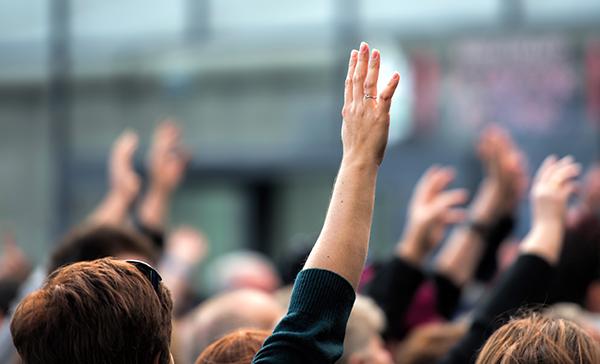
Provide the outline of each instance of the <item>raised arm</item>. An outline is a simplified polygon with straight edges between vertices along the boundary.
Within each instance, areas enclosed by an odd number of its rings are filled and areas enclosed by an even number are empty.
[[[377,81],[381,55],[374,49],[369,57],[369,46],[362,42],[359,52],[352,50],[346,82],[342,130],[343,157],[322,231],[303,269],[296,280],[288,313],[276,328],[254,359],[253,363],[333,363],[341,357],[346,324],[354,299],[354,290],[357,286],[367,254],[374,200],[377,172],[384,155],[388,135],[391,100],[399,81],[399,76],[396,72],[377,98]]]
[[[520,199],[523,194],[527,184],[524,159],[521,152],[504,130],[493,125],[483,132],[478,145],[478,154],[485,168],[485,177],[481,184],[477,193],[469,208],[469,222],[456,227],[441,252],[436,262],[436,269],[438,273],[447,277],[457,286],[461,287],[472,279],[483,258],[488,265],[495,265],[495,257],[498,246],[510,231],[511,223],[506,224],[504,220],[511,220]],[[506,229],[502,224],[509,225]]]
[[[140,190],[141,181],[134,168],[133,158],[138,145],[138,137],[135,132],[128,130],[120,135],[113,145],[108,164],[109,184],[109,189],[103,200],[88,218],[88,223],[98,225],[122,225],[127,221],[129,211]]]
[[[467,197],[467,192],[461,189],[447,190],[448,186],[454,178],[454,171],[450,168],[446,168],[434,166],[428,169],[418,182],[414,190],[403,235],[396,247],[394,257],[383,264],[367,287],[367,292],[382,308],[387,318],[386,337],[391,338],[401,338],[404,333],[403,317],[424,277],[422,266],[426,258],[442,239],[449,224],[461,222],[464,218],[465,212],[458,206],[464,203]]]
[[[156,232],[163,232],[167,218],[172,195],[181,182],[186,170],[189,159],[189,155],[184,149],[181,142],[181,131],[177,125],[171,121],[164,121],[156,128],[153,141],[148,156],[148,166],[149,186],[140,204],[138,211],[139,222],[143,228],[150,229]]]
[[[448,363],[465,363],[474,361],[476,352],[493,332],[507,321],[520,307],[543,303],[546,298],[555,266],[558,262],[562,246],[568,200],[575,190],[574,178],[578,176],[581,168],[569,157],[558,160],[554,157],[548,157],[537,172],[531,192],[532,212],[532,228],[521,244],[519,258],[501,278],[497,285],[475,310],[473,322],[468,333],[443,362]]]

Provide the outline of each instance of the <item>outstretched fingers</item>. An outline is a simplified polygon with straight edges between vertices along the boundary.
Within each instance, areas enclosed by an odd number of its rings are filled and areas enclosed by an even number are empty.
[[[392,98],[397,87],[399,83],[400,77],[399,72],[394,72],[390,80],[384,89],[381,93],[379,97],[379,103],[378,107],[384,112],[389,112],[391,106]]]

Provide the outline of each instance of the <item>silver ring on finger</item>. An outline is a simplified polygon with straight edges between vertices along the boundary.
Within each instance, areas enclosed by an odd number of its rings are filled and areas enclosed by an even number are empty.
[[[371,99],[376,100],[377,98],[377,96],[374,96],[369,94],[365,94],[364,97],[364,99]]]

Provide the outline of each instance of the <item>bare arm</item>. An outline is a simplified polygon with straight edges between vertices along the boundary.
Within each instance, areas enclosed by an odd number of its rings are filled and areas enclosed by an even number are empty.
[[[546,298],[554,267],[558,261],[562,246],[568,200],[575,190],[575,180],[581,169],[570,156],[559,160],[552,156],[547,158],[537,172],[531,192],[532,212],[532,227],[521,246],[520,256],[507,272],[503,274],[498,283],[490,293],[479,305],[474,314],[474,320],[468,332],[441,363],[463,363],[468,362],[491,334],[496,329],[509,320],[511,315],[521,306],[542,303]]]
[[[486,175],[469,209],[470,225],[456,227],[438,258],[436,264],[438,272],[450,278],[456,285],[461,286],[471,280],[478,266],[486,246],[485,236],[480,229],[487,230],[501,218],[515,209],[525,189],[526,183],[524,162],[520,151],[506,132],[498,127],[489,127],[482,135],[479,145],[479,154],[486,170]]]
[[[395,255],[419,267],[420,267],[427,256],[439,243],[442,239],[448,226],[463,221],[465,214],[464,210],[458,206],[465,203],[467,198],[467,191],[461,189],[445,190],[454,178],[454,171],[450,168],[433,166],[426,171],[419,181],[414,190],[403,235],[396,247]]]
[[[322,231],[305,265],[305,269],[318,268],[334,272],[346,278],[356,289],[367,254],[374,201],[377,173],[385,151],[389,127],[391,99],[399,81],[399,76],[396,72],[377,99],[366,98],[365,94],[372,96],[377,95],[377,83],[380,61],[379,52],[375,49],[369,58],[369,46],[363,42],[359,51],[352,52],[345,88],[345,101],[342,113],[344,118],[342,130],[343,157]]]
[[[137,134],[131,131],[125,131],[118,138],[113,145],[108,165],[109,177],[109,190],[104,198],[98,206],[88,218],[88,222],[92,224],[103,225],[122,225],[127,221],[128,213],[131,205],[137,196],[139,192],[141,182],[133,167],[133,159],[138,143],[138,139]]]
[[[182,179],[186,169],[189,157],[181,145],[181,131],[172,121],[165,121],[158,126],[155,132],[153,143],[150,150],[148,158],[149,186],[140,204],[138,215],[140,221],[144,226],[158,231],[163,230],[168,216],[168,212],[172,195],[175,190],[179,185]]]

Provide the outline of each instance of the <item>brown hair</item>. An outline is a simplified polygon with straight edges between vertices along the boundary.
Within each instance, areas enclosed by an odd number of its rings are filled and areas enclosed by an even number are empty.
[[[62,266],[73,263],[83,261],[90,261],[102,258],[111,257],[116,257],[127,253],[142,257],[147,261],[152,264],[156,263],[158,258],[158,252],[151,242],[143,235],[133,230],[115,226],[102,225],[98,226],[86,226],[84,225],[73,230],[66,235],[54,251],[51,257],[48,271],[49,273]]]
[[[59,269],[50,275],[42,288],[27,296],[17,308],[10,328],[15,346],[25,364],[85,363],[90,364],[110,363],[115,364],[150,364],[158,357],[161,364],[168,363],[170,359],[170,348],[172,303],[169,292],[161,283],[156,291],[149,279],[130,263],[106,258],[90,262],[76,263]]]
[[[256,330],[246,329],[234,332],[218,340],[205,349],[196,360],[195,364],[250,364],[252,360],[263,344],[266,339],[271,333],[263,330]]]
[[[482,349],[477,359],[476,364],[500,363],[505,364],[539,363],[554,364],[565,364],[569,363],[586,364],[600,363],[600,349],[597,343],[573,322],[567,320],[545,317],[536,313],[527,317],[511,321],[496,331],[488,340]]]

